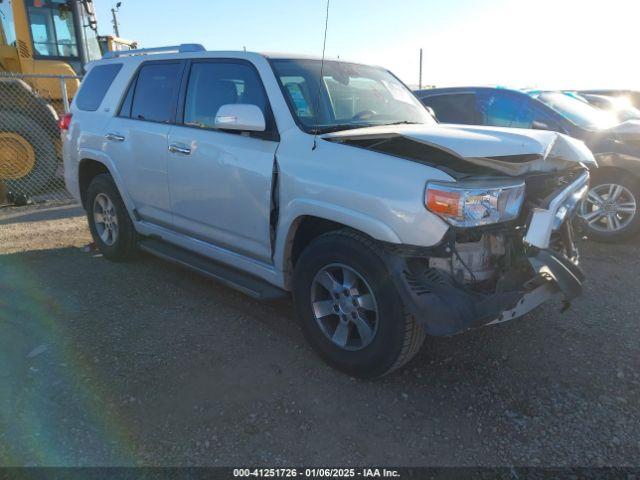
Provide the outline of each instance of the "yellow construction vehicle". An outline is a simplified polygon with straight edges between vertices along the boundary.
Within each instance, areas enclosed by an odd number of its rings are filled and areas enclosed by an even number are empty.
[[[77,90],[79,83],[77,76],[82,74],[85,63],[102,57],[92,0],[0,0],[0,183],[5,182],[9,190],[24,195],[30,195],[46,187],[55,175],[60,156],[60,137],[57,125],[58,117]]]
[[[123,39],[112,35],[108,35],[106,36],[99,36],[98,38],[101,50],[103,54],[108,52],[117,51],[123,51],[137,49],[138,47],[137,42]]]

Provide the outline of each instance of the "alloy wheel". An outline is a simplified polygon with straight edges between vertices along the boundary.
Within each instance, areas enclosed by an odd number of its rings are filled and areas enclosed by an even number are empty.
[[[311,298],[313,314],[317,324],[326,337],[339,348],[352,351],[363,349],[373,341],[377,332],[379,318],[377,301],[370,286],[362,276],[352,268],[342,264],[331,264],[321,269],[314,278],[311,285]]]
[[[588,227],[599,232],[613,233],[623,229],[629,225],[635,217],[637,210],[637,205],[636,198],[630,190],[623,185],[613,184],[603,184],[597,185],[590,190],[586,198],[581,204],[580,213],[581,217]]]
[[[94,198],[93,213],[95,227],[99,237],[107,246],[111,246],[116,243],[119,229],[118,228],[118,221],[114,205],[110,198],[105,193],[100,193]]]

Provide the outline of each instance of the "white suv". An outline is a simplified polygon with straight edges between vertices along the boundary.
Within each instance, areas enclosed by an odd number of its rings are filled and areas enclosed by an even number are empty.
[[[139,248],[199,271],[258,298],[273,298],[292,293],[301,327],[312,346],[328,363],[354,376],[377,377],[400,367],[418,351],[426,335],[447,335],[519,317],[559,293],[568,301],[580,294],[583,276],[578,267],[570,220],[590,178],[585,166],[595,161],[583,143],[554,132],[440,125],[395,76],[383,68],[332,60],[241,52],[208,52],[196,44],[116,53],[92,64],[68,115],[62,120],[67,188],[85,207],[94,241],[108,260],[128,260]]]

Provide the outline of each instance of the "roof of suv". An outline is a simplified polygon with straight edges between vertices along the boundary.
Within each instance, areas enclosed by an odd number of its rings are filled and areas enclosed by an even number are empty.
[[[205,49],[202,45],[196,44],[182,44],[182,45],[113,52],[109,52],[100,59],[91,63],[99,63],[105,61],[132,59],[161,59],[192,58],[196,57],[200,58],[207,57],[215,58],[224,57],[236,58],[249,60],[258,57],[275,60],[280,59],[313,60],[322,61],[322,56],[295,53],[277,52],[270,52],[236,51],[232,50],[226,51],[210,51]],[[361,62],[356,62],[334,58],[329,58],[325,57],[324,61],[332,61],[361,64]]]

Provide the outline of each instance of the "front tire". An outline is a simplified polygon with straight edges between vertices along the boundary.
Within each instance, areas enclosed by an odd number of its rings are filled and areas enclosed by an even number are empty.
[[[295,266],[294,273],[294,302],[304,335],[315,350],[329,365],[352,376],[363,378],[373,378],[385,375],[403,366],[418,352],[425,339],[425,331],[406,311],[375,242],[364,236],[348,230],[342,230],[322,235],[313,241],[302,253]]]
[[[88,187],[85,204],[90,230],[95,243],[102,254],[108,259],[114,261],[123,261],[131,259],[137,251],[136,244],[136,234],[133,224],[115,183],[109,174],[100,174],[93,179]]]
[[[640,230],[640,217],[638,210],[640,199],[640,182],[635,178],[620,171],[612,170],[604,170],[601,172],[597,171],[593,173],[587,197],[580,206],[580,217],[582,226],[589,238],[601,242],[618,242],[633,238]]]

